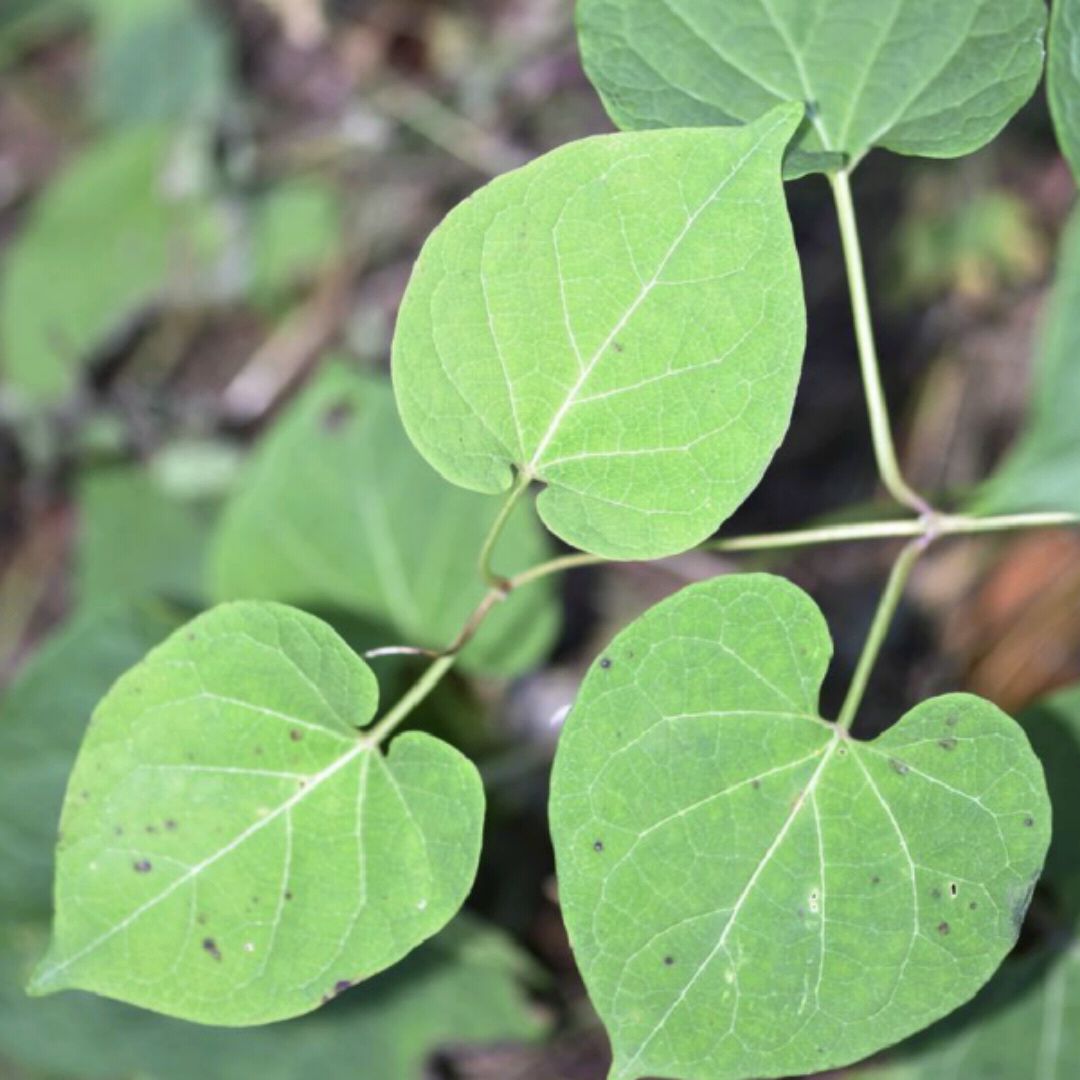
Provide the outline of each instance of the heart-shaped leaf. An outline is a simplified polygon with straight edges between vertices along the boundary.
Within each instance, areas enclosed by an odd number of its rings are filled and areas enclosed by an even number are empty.
[[[450,746],[418,731],[400,735],[383,755],[378,740],[357,730],[375,714],[378,687],[370,670],[327,625],[303,613],[274,604],[234,604],[215,608],[176,633],[118,681],[96,711],[69,783],[57,856],[56,913],[53,942],[30,987],[35,994],[79,987],[185,1019],[228,1026],[269,1022],[307,1012],[357,981],[388,967],[442,927],[459,909],[474,877],[481,839],[483,792],[475,767]]]
[[[780,156],[800,120],[802,108],[788,104],[745,129],[661,132],[597,137],[567,146],[493,182],[450,214],[424,247],[404,301],[394,346],[394,382],[407,432],[427,459],[453,483],[491,494],[510,488],[512,466],[546,486],[537,503],[544,522],[568,543],[613,558],[655,558],[692,547],[711,534],[754,488],[787,429],[805,341],[805,315],[798,264],[780,178]]]
[[[1043,67],[1044,0],[882,0],[869,6],[858,0],[578,0],[579,34],[585,67],[615,122],[623,129],[726,125],[754,121],[779,101],[803,101],[809,117],[795,146],[790,175],[835,168],[837,153],[853,164],[877,145],[904,154],[949,158],[971,152],[991,140],[1034,91]]]
[[[331,365],[270,432],[225,512],[212,549],[213,592],[218,599],[260,599],[281,601],[316,610],[353,612],[393,627],[409,644],[441,648],[451,643],[486,590],[476,564],[485,537],[499,508],[492,500],[448,486],[416,452],[403,431],[388,382]],[[494,611],[462,655],[463,665],[488,673],[514,674],[535,665],[551,646],[558,629],[558,610],[551,582],[540,582],[516,593]],[[521,506],[507,524],[494,558],[500,572],[522,571],[549,558],[548,542],[530,507]]]
[[[1050,43],[1047,80],[1050,105],[1059,144],[1072,167],[1075,176],[1080,182],[1080,0],[1054,0],[1051,15]]]
[[[553,779],[551,814],[563,910],[581,972],[614,1045],[614,1078],[657,1076],[713,1080],[802,1074],[847,1064],[918,1030],[972,997],[1011,948],[1044,859],[1050,832],[1050,810],[1041,769],[1019,725],[982,699],[956,694],[925,701],[874,742],[859,742],[818,717],[816,698],[832,649],[821,613],[804,593],[780,578],[754,575],[723,578],[685,589],[624,630],[589,673],[560,740]]]

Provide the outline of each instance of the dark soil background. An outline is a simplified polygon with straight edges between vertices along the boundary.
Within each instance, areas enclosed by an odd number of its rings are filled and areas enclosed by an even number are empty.
[[[332,177],[347,201],[345,254],[320,268],[273,313],[232,297],[184,311],[145,311],[95,358],[79,393],[35,422],[0,412],[0,673],[10,678],[70,606],[72,550],[80,520],[72,478],[99,449],[87,433],[104,417],[111,433],[106,457],[142,461],[165,445],[193,436],[242,451],[273,418],[332,346],[385,369],[397,304],[421,242],[446,211],[488,179],[564,142],[611,128],[578,63],[569,0],[334,0],[320,20],[307,0],[221,0],[211,6],[226,26],[241,99],[215,125],[219,156],[250,156],[256,178],[311,171]],[[949,506],[977,486],[1005,451],[1022,418],[1038,321],[1072,189],[1040,95],[990,148],[963,161],[937,163],[873,154],[855,178],[888,394],[908,479]],[[544,808],[554,714],[606,638],[636,613],[682,585],[738,565],[777,568],[808,590],[822,604],[836,640],[837,656],[824,693],[825,715],[837,711],[896,547],[887,543],[840,546],[791,556],[730,560],[694,553],[656,565],[573,572],[564,579],[565,631],[551,664],[495,696],[494,710],[512,748],[486,767],[493,810],[474,907],[512,931],[554,977],[540,1004],[557,1019],[556,1035],[542,1047],[447,1051],[431,1063],[431,1076],[461,1080],[594,1080],[604,1075],[606,1047],[582,995],[560,920]],[[948,689],[971,689],[1014,711],[1080,673],[1080,539],[1064,532],[941,543],[920,566],[871,685],[859,721],[863,734],[882,729],[923,696]],[[724,530],[725,535],[795,528],[819,519],[893,516],[876,483],[835,219],[826,182],[813,176],[788,187],[809,304],[809,347],[792,432],[763,483]],[[95,134],[85,109],[89,33],[76,23],[23,42],[0,74],[0,264],[40,190]],[[955,229],[955,218],[988,200],[1004,201],[1008,227]]]

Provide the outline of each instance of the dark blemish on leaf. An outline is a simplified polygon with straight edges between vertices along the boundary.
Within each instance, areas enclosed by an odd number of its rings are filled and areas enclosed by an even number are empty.
[[[674,965],[675,961],[674,957],[670,955],[663,957],[663,962],[665,966],[670,966]]]
[[[325,410],[322,415],[322,425],[325,430],[331,432],[337,431],[342,427],[353,417],[355,410],[351,402],[344,400],[336,403]]]
[[[954,727],[958,724],[959,720],[958,715],[954,713],[949,715],[945,720],[946,726],[950,727]]]
[[[1029,828],[1033,827],[1035,823],[1033,817],[1028,816],[1024,818],[1023,823],[1024,827]]]
[[[263,752],[263,749],[261,745],[256,745],[253,751],[256,756],[262,756]]]
[[[909,766],[903,762],[895,758],[890,758],[889,763],[892,768],[897,774],[902,776],[907,774],[909,771]]]
[[[871,885],[876,886],[880,884],[881,880],[880,876],[874,875],[871,879]]]
[[[599,666],[603,669],[608,669],[612,666],[612,662],[610,658],[605,657],[600,660],[600,664]]]
[[[124,835],[124,830],[122,826],[118,825],[115,826],[113,831],[115,836],[119,837]]]
[[[80,797],[84,800],[90,800],[90,793],[87,789],[80,792]]]
[[[167,831],[175,831],[178,827],[178,823],[173,819],[168,819],[164,822],[164,826]]]
[[[188,632],[186,635],[187,641],[197,641],[197,635],[192,632]]]
[[[977,910],[978,906],[977,902],[973,900],[968,905],[969,910],[973,911]]]
[[[804,920],[806,916],[806,910],[801,907],[797,909],[797,916],[800,920]]]
[[[948,922],[943,921],[937,925],[937,932],[943,936],[947,936],[950,932],[950,926]]]
[[[216,961],[220,962],[222,959],[222,954],[213,938],[205,938],[202,943],[202,949]]]
[[[598,852],[603,852],[604,848],[603,841],[598,839],[594,842],[593,847],[594,851]]]
[[[303,737],[303,733],[298,729],[292,729],[290,732],[290,738],[293,742],[297,742],[301,741]]]
[[[955,748],[957,744],[957,740],[951,736],[938,740],[939,747],[944,750],[949,751]]]
[[[155,825],[150,824],[145,825],[145,832],[148,834],[156,834],[158,830]]]
[[[942,893],[940,889],[935,887],[931,893],[933,899],[941,899]]]
[[[615,352],[620,354],[624,352],[624,347],[622,343],[616,340],[613,343],[612,347]]]
[[[340,980],[335,983],[333,992],[336,996],[351,988],[352,982],[348,980]]]
[[[302,790],[307,787],[308,780],[304,779],[300,779],[297,785],[299,790]]]
[[[956,882],[951,882],[949,886],[949,892],[951,897],[955,899],[958,894],[958,886]]]
[[[846,748],[842,746],[837,750],[837,754],[840,758],[846,756],[848,752]]]
[[[138,873],[149,873],[152,869],[152,865],[149,860],[143,859],[133,863],[133,869]]]
[[[207,917],[204,912],[197,915],[196,921],[198,925],[205,925],[207,921]]]
[[[293,893],[290,891],[286,891],[284,894],[284,899],[287,901],[291,901],[293,898]]]
[[[756,778],[752,780],[751,785],[754,790],[760,789],[761,785],[761,781]]]
[[[814,100],[809,100],[805,102],[806,110],[806,119],[812,123],[814,121],[819,117],[819,104]]]

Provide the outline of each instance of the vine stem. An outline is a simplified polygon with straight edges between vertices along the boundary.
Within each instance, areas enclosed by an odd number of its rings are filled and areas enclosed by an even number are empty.
[[[485,539],[479,557],[479,566],[481,575],[485,583],[491,588],[505,590],[509,589],[509,579],[495,573],[492,567],[492,559],[495,548],[515,507],[528,488],[531,479],[527,472],[522,471],[506,498]]]
[[[380,745],[412,711],[420,705],[436,687],[453,666],[457,658],[457,653],[448,653],[433,662],[413,685],[383,718],[370,729],[365,738],[369,745],[374,747]]]
[[[849,178],[849,169],[828,174],[837,211],[852,305],[858,351],[876,461],[881,480],[894,499],[921,514],[932,513],[931,505],[907,483],[902,474],[894,444],[880,372],[869,302],[863,258]]]
[[[1080,525],[1080,516],[1062,513],[1034,513],[981,518],[929,514],[917,519],[859,523],[732,538],[706,545],[706,550],[731,553],[772,550],[857,540],[912,538],[892,574],[838,723],[849,727],[911,568],[920,553],[940,536],[986,533],[1015,529]],[[470,642],[493,609],[517,589],[563,571],[612,562],[602,556],[580,553],[556,557],[509,578],[493,577],[494,581],[469,617],[454,642],[439,654],[409,646],[391,646],[364,654],[371,657],[405,654],[434,656],[434,660],[410,691],[371,729],[368,739],[377,746],[421,703],[451,669],[461,651]],[[485,549],[489,555],[506,520],[528,485],[519,483],[512,491],[491,530]]]
[[[895,562],[875,614],[849,688],[836,723],[839,728],[846,732],[850,730],[865,693],[871,674],[884,642],[908,580],[916,562],[929,546],[933,539],[931,533],[919,537],[906,545]]]

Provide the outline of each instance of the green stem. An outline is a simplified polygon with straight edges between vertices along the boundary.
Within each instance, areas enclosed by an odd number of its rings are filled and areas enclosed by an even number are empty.
[[[508,521],[518,502],[528,488],[530,479],[527,473],[522,472],[507,496],[484,541],[479,558],[480,573],[485,583],[491,587],[506,590],[509,586],[509,580],[495,573],[491,565],[495,547]]]
[[[930,537],[922,536],[906,545],[894,565],[874,617],[847,694],[837,720],[838,728],[849,732],[861,703],[876,661],[879,655],[909,577],[916,562],[929,545]]]
[[[930,504],[908,485],[902,474],[893,440],[875,343],[862,253],[848,171],[841,170],[829,176],[836,205],[850,292],[860,364],[870,423],[874,452],[882,482],[896,500],[921,514],[931,512]]]
[[[456,661],[458,653],[453,653],[442,657],[432,663],[418,680],[380,721],[370,729],[366,737],[371,746],[379,746],[413,710],[419,706],[451,669]]]

